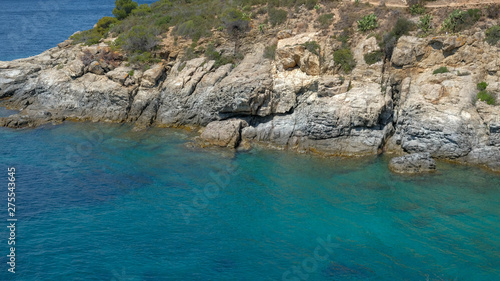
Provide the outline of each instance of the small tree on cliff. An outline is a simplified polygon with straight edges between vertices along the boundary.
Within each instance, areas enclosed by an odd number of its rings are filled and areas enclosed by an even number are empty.
[[[115,3],[115,7],[112,12],[115,17],[119,20],[121,20],[127,17],[133,10],[138,8],[138,3],[134,1],[130,0],[116,0]]]
[[[235,55],[238,51],[239,47],[239,42],[240,38],[243,34],[249,30],[249,22],[250,20],[248,16],[238,9],[230,8],[224,14],[222,20],[227,31],[232,38],[235,42]]]

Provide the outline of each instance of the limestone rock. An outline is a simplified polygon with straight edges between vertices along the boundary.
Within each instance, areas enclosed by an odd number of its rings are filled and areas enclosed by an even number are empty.
[[[320,61],[319,56],[308,51],[305,51],[303,56],[300,59],[300,67],[301,71],[302,71],[309,75],[315,75],[315,76],[320,74]]]
[[[236,120],[215,121],[208,124],[201,135],[201,139],[206,143],[210,145],[218,146],[223,147],[236,148],[239,144],[241,140],[241,130],[244,125],[244,121],[236,119]]]
[[[280,70],[286,70],[292,68],[293,68],[299,64],[301,56],[304,53],[305,49],[303,46],[299,45],[298,46],[281,48],[276,51],[277,55],[277,59]]]
[[[432,159],[429,153],[415,153],[417,154],[412,154],[399,157],[392,158],[389,164],[390,170],[396,173],[409,174],[415,174],[428,172],[432,172],[436,170],[436,164],[434,159]]]
[[[408,36],[402,36],[399,40],[393,52],[391,60],[392,64],[398,67],[402,67],[413,63],[420,59],[425,53],[425,41],[419,38]]]
[[[332,53],[340,47],[340,43],[321,33],[305,33],[277,40],[276,61],[263,58],[264,42],[269,45],[270,38],[244,37],[242,42],[259,39],[240,49],[246,56],[235,67],[231,64],[215,67],[215,61],[208,61],[203,57],[187,61],[175,60],[177,50],[172,50],[167,56],[172,60],[164,68],[160,63],[144,73],[136,70],[132,76],[119,58],[104,44],[87,47],[71,45],[51,49],[37,56],[9,62],[0,62],[0,98],[3,105],[22,111],[18,114],[0,119],[0,125],[12,127],[35,126],[49,122],[60,122],[66,119],[111,122],[132,122],[137,130],[156,126],[209,126],[203,136],[223,146],[235,147],[241,138],[243,143],[260,142],[277,148],[331,155],[373,155],[385,151],[401,153],[429,153],[433,157],[486,166],[497,170],[500,154],[500,107],[474,101],[477,94],[476,84],[482,81],[488,82],[488,90],[498,96],[500,92],[498,46],[490,46],[484,42],[484,32],[479,31],[469,37],[441,36],[431,38],[401,37],[394,51],[391,66],[382,62],[369,65],[364,62],[364,55],[379,50],[375,38],[354,38],[352,48],[357,65],[350,74],[337,74]],[[324,61],[320,64],[320,56],[306,49],[303,43],[317,41]],[[449,73],[433,75],[433,70],[444,65],[450,69]],[[228,41],[218,48],[232,51],[233,43]],[[82,69],[82,56],[88,67]]]
[[[66,48],[72,45],[73,41],[74,40],[69,39],[67,40],[66,40],[62,42],[57,45],[60,48]]]
[[[481,165],[485,166],[494,171],[500,172],[500,147],[486,146],[482,146],[484,147],[475,148],[462,160],[466,163],[477,165]]]
[[[297,66],[301,69],[301,71],[306,73],[309,75],[320,75],[320,63],[319,56],[310,52],[302,45],[296,45],[294,46],[288,46],[277,50],[277,58],[279,69],[282,71],[293,68]]]
[[[86,68],[88,68],[88,72],[90,72],[98,75],[102,75],[104,74],[104,70],[101,66],[99,62],[95,61],[94,61],[90,63],[90,65]]]
[[[113,81],[118,83],[122,85],[125,85],[125,82],[129,77],[132,70],[130,67],[118,67],[113,70],[106,73],[106,76]]]
[[[165,68],[163,64],[158,64],[156,65],[155,65],[151,68],[145,71],[142,77],[142,79],[141,86],[145,87],[150,88],[154,87],[165,72]]]
[[[70,77],[74,78],[81,77],[84,73],[84,69],[85,67],[83,63],[80,59],[77,59],[73,61],[67,66],[67,72]]]

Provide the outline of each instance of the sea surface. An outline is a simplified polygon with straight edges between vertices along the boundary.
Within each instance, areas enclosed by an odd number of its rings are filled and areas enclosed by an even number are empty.
[[[354,159],[322,158],[282,151],[255,149],[247,152],[231,153],[224,150],[194,148],[190,143],[193,135],[185,131],[170,129],[153,129],[143,132],[132,132],[129,125],[67,123],[63,125],[20,130],[0,128],[0,182],[5,190],[0,195],[4,228],[0,226],[0,280],[298,280],[500,280],[500,176],[478,168],[440,163],[436,174],[410,177],[391,174],[387,168],[388,157],[374,157]],[[7,176],[7,167],[16,168],[16,274],[7,273]]]
[[[288,152],[255,148],[250,151],[234,153],[223,150],[194,148],[191,144],[194,133],[171,129],[153,129],[143,132],[132,132],[129,125],[81,123],[66,123],[62,125],[18,130],[0,128],[0,189],[0,223],[0,280],[46,281],[65,280],[145,281],[150,280],[474,280],[500,280],[500,176],[479,168],[438,163],[438,173],[412,177],[391,174],[387,168],[388,158],[383,156],[354,159],[322,158]],[[91,28],[98,18],[110,14],[114,1],[0,1],[0,60],[8,60],[37,54],[65,39],[75,31]],[[7,205],[8,167],[15,167],[16,274],[8,273],[9,238]],[[16,113],[0,108],[0,117]]]
[[[0,61],[7,61],[37,55],[48,49],[55,47],[77,31],[82,31],[92,28],[97,21],[104,16],[112,16],[112,11],[115,5],[115,0],[0,0]],[[136,2],[149,4],[157,1],[151,0],[142,0]]]

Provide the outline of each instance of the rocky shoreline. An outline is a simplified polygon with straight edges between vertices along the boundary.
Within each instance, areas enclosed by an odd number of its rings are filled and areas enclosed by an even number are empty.
[[[338,42],[315,33],[289,34],[278,40],[275,60],[263,58],[264,44],[256,43],[237,66],[228,64],[218,67],[203,57],[185,61],[177,59],[155,65],[145,71],[133,70],[118,58],[114,61],[103,60],[111,50],[104,44],[87,47],[66,42],[35,57],[0,63],[0,105],[22,111],[12,116],[0,118],[0,125],[13,128],[30,127],[70,120],[101,122],[131,122],[137,131],[153,126],[167,127],[192,126],[206,127],[201,136],[204,143],[233,148],[259,143],[282,149],[342,156],[374,155],[386,152],[401,155],[415,153],[429,153],[433,158],[484,166],[500,172],[500,107],[475,100],[477,83],[487,81],[489,90],[498,96],[500,92],[500,60],[498,46],[491,46],[484,42],[484,32],[477,30],[468,36],[445,36],[421,38],[406,36],[400,38],[390,61],[367,64],[362,56],[379,49],[374,37],[362,37],[352,49],[357,65],[349,75],[338,75],[332,58]],[[316,54],[303,47],[304,42],[314,41],[319,43],[321,52]],[[434,70],[444,65],[450,70],[446,73],[433,74]]]

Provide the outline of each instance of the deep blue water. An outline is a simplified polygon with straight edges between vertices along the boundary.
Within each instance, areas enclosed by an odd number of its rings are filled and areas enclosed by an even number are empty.
[[[218,150],[197,150],[186,145],[192,136],[184,131],[168,129],[152,129],[146,132],[131,132],[130,126],[80,123],[67,123],[63,125],[22,130],[0,129],[0,198],[0,223],[0,280],[42,281],[47,280],[106,280],[114,281],[137,280],[500,280],[500,176],[477,168],[440,163],[436,174],[413,177],[395,176],[388,171],[386,157],[354,159],[320,158],[286,152],[255,149],[249,152],[234,154]],[[90,28],[99,18],[110,14],[114,1],[53,1],[0,1],[0,60],[8,60],[37,54],[59,43],[76,31]],[[7,167],[16,167],[16,214],[18,219],[16,231],[16,274],[7,273]],[[0,117],[15,113],[0,108]]]
[[[0,61],[6,61],[36,55],[48,49],[56,46],[77,31],[89,29],[103,16],[112,16],[112,10],[115,4],[115,0],[0,0]],[[154,0],[144,0],[136,2],[149,4],[155,2]]]
[[[17,233],[17,272],[15,277],[6,271],[7,229],[0,226],[1,280],[334,280],[428,280],[488,280],[500,280],[500,209],[500,176],[477,168],[439,163],[439,173],[414,177],[395,176],[388,171],[386,157],[353,159],[321,158],[287,152],[256,149],[249,152],[234,154],[219,150],[200,150],[189,147],[190,136],[187,132],[169,129],[152,129],[146,132],[132,132],[127,125],[67,123],[63,125],[24,130],[0,129],[0,182],[6,192],[0,192],[0,206],[6,206],[7,166],[16,167],[18,229]],[[291,271],[294,266],[300,268],[301,276]],[[1,221],[8,217],[3,210]]]

